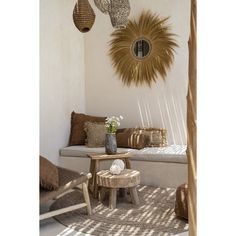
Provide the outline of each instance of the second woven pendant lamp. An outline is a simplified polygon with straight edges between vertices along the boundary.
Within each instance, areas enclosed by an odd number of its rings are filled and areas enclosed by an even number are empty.
[[[88,0],[77,0],[77,2],[74,8],[73,15],[73,20],[75,25],[78,29],[80,32],[85,33],[89,31],[92,27],[94,23],[95,19],[95,14]]]
[[[126,26],[128,23],[128,17],[130,13],[130,7],[129,0],[110,0],[110,4],[109,13],[111,22],[113,27],[118,29],[122,28],[126,28]]]
[[[101,12],[105,14],[109,14],[111,22],[113,27],[116,28],[120,29],[121,28],[125,28],[128,23],[128,17],[130,13],[130,5],[129,0],[94,0],[94,2],[96,6]]]

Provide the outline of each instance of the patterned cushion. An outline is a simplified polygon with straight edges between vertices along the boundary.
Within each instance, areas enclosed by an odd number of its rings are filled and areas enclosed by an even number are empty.
[[[167,132],[165,129],[153,128],[126,128],[128,129],[123,129],[118,131],[117,134],[117,146],[120,147],[125,147],[130,148],[141,149],[145,147],[163,147],[167,146],[167,135],[166,137]]]
[[[59,178],[58,169],[55,165],[45,158],[41,156],[40,157],[40,186],[45,189],[48,190],[54,190],[58,189],[59,185]]]
[[[139,131],[140,134],[143,134],[149,137],[149,142],[148,146],[153,147],[163,147],[167,146],[167,131],[166,129],[154,128],[140,128]]]
[[[106,130],[105,123],[103,122],[97,123],[99,122],[86,122],[84,128],[84,129],[86,133],[87,137],[85,145],[88,147],[100,147],[105,145],[105,136]]]
[[[84,129],[84,125],[87,121],[96,122],[105,122],[106,117],[99,117],[87,115],[79,113],[75,113],[74,110],[71,115],[71,128],[69,142],[69,146],[76,145],[84,145],[85,143],[86,137],[86,133]]]
[[[147,146],[149,141],[149,137],[146,135],[139,133],[139,130],[134,128],[126,128],[128,129],[124,129],[123,132],[118,132],[116,137],[117,139],[117,146],[120,147],[132,148],[137,149],[141,149]]]

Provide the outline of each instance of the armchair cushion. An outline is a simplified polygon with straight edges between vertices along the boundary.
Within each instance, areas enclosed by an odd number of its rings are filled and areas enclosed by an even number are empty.
[[[47,190],[54,190],[58,189],[59,185],[59,179],[58,168],[51,162],[45,158],[41,156],[40,157],[40,187]]]

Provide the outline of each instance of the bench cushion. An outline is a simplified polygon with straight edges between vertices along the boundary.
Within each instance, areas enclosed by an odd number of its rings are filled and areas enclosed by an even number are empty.
[[[131,158],[131,160],[140,161],[161,162],[183,163],[187,163],[186,150],[186,145],[169,145],[171,146],[163,147],[149,147],[138,150],[137,149],[125,148],[117,148],[117,152],[130,152],[134,155]],[[81,157],[88,158],[86,154],[101,154],[105,152],[105,151],[104,147],[92,148],[87,147],[83,145],[79,145],[77,146],[71,146],[63,148],[60,151],[60,155],[62,156],[77,157]]]

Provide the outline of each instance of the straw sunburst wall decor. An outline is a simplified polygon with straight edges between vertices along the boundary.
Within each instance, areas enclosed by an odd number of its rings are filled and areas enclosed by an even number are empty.
[[[157,15],[153,14],[149,11],[143,11],[138,21],[135,20],[129,21],[127,27],[123,29],[116,29],[111,35],[112,39],[110,42],[110,47],[109,54],[111,57],[112,63],[115,68],[117,73],[124,84],[128,86],[135,83],[136,87],[145,83],[151,86],[152,82],[156,82],[159,75],[164,80],[167,74],[167,71],[173,62],[174,56],[174,49],[178,46],[174,38],[175,34],[171,33],[170,28],[167,24],[168,17],[162,19]]]

